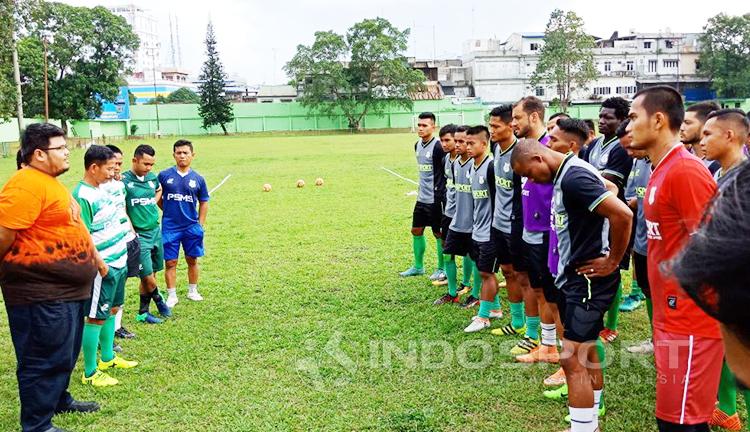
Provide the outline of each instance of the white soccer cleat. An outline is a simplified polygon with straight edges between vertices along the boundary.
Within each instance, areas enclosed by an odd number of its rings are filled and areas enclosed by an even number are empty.
[[[627,351],[634,354],[650,354],[654,352],[654,346],[652,340],[648,340],[640,343],[636,345],[628,347]]]
[[[478,332],[485,329],[490,327],[491,323],[482,319],[478,317],[474,317],[470,325],[465,328],[463,332],[469,333]]]
[[[187,298],[193,301],[201,301],[205,300],[203,298],[197,290],[193,290],[195,291],[189,291],[187,294]]]
[[[171,294],[167,296],[166,304],[171,310],[179,301],[178,296],[177,298],[176,294]]]

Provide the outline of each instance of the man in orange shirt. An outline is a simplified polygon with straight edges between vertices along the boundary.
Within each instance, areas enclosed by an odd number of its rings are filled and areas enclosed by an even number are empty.
[[[0,191],[0,285],[7,311],[11,337],[15,348],[21,412],[21,424],[23,432],[50,432],[63,431],[50,423],[53,415],[63,412],[91,412],[99,409],[98,403],[74,401],[67,389],[81,346],[85,301],[91,297],[91,285],[98,268],[106,267],[102,262],[98,264],[90,236],[80,217],[80,209],[67,190],[56,178],[69,169],[69,153],[62,129],[50,124],[32,124],[27,127],[21,142],[22,159],[26,166],[15,173]]]

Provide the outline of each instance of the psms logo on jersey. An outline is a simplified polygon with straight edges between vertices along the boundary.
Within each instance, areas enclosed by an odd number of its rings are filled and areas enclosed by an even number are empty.
[[[190,179],[188,184],[190,188],[195,188],[197,187],[197,183],[194,179]]]

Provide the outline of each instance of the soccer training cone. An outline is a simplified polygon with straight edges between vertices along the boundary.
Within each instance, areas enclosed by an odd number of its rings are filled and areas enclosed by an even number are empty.
[[[272,188],[270,184],[267,183],[263,185],[263,191],[266,192],[270,192]]]
[[[318,186],[323,186],[324,182],[325,181],[321,178],[317,178],[315,182],[315,185]]]
[[[301,188],[305,186],[305,184],[304,180],[300,179],[298,180],[297,181],[296,186],[299,188]]]

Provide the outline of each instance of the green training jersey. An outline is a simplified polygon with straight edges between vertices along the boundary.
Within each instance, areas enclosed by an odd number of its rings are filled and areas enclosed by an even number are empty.
[[[73,191],[73,196],[81,207],[81,217],[91,235],[94,245],[105,263],[114,268],[124,268],[127,263],[127,249],[126,236],[128,231],[121,222],[118,208],[111,195],[102,188],[93,187],[81,180]]]
[[[156,193],[161,188],[156,175],[150,172],[143,177],[139,177],[130,170],[122,174],[122,180],[125,185],[126,203],[126,207],[127,213],[136,231],[149,231],[159,226],[160,217],[158,207],[156,203]]]

